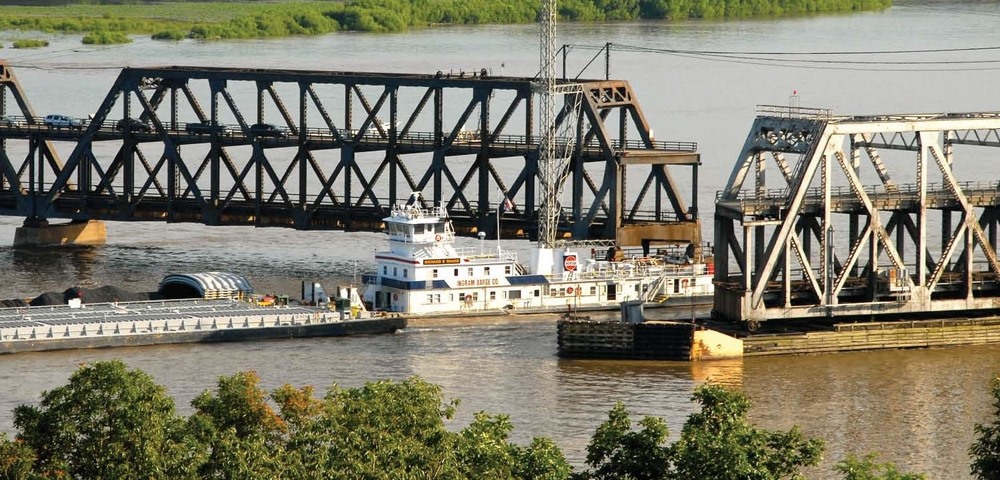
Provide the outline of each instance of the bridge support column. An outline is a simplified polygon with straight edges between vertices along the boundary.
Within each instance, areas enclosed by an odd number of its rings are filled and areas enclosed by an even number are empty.
[[[46,220],[28,219],[22,227],[18,227],[15,231],[13,246],[16,248],[21,247],[34,247],[68,245],[104,245],[107,235],[105,222],[93,220],[65,223],[67,224],[50,225]]]

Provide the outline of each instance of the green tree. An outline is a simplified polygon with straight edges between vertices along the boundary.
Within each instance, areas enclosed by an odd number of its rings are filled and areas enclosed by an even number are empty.
[[[992,388],[994,415],[993,423],[987,424],[975,424],[976,440],[970,448],[969,453],[972,459],[971,469],[974,477],[980,479],[995,479],[1000,477],[1000,377],[995,377],[991,383]]]
[[[877,463],[877,454],[871,453],[860,459],[854,455],[850,455],[835,466],[835,470],[844,475],[844,480],[923,480],[927,477],[921,474],[909,474],[900,472],[894,463]]]
[[[6,434],[0,434],[0,479],[14,480],[31,479],[35,460],[35,455],[32,449],[28,445],[21,441],[17,440],[12,441],[7,438]]]
[[[284,440],[285,424],[267,403],[267,393],[258,387],[259,377],[253,372],[243,372],[218,379],[216,392],[204,392],[191,402],[196,411],[189,420],[189,429],[202,444],[208,457],[199,470],[200,478],[234,479],[255,478],[280,478],[284,468]]]
[[[191,444],[185,435],[182,419],[175,414],[173,400],[146,374],[137,370],[128,370],[120,360],[84,365],[75,372],[66,385],[44,393],[38,406],[21,405],[14,410],[14,425],[21,431],[16,438],[36,455],[35,473],[56,478],[193,478]],[[17,453],[23,455],[23,446]]]
[[[820,461],[824,443],[818,439],[806,439],[796,426],[787,432],[771,431],[757,428],[748,421],[747,415],[751,405],[750,399],[740,392],[716,385],[707,384],[696,389],[692,398],[701,404],[701,411],[691,415],[685,423],[679,440],[672,445],[671,450],[675,477],[690,480],[740,480],[801,478],[799,469],[806,466],[814,466]]]
[[[609,413],[609,418],[598,427],[587,448],[586,463],[592,470],[578,474],[574,477],[579,480],[650,479],[666,478],[670,467],[670,449],[664,445],[669,433],[664,421],[660,418],[646,417],[639,422],[641,430],[633,431],[630,417],[623,403],[617,402]]]

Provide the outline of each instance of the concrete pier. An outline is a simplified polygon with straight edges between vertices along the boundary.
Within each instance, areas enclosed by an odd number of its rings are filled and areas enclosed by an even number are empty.
[[[838,323],[820,326],[799,324],[801,328],[787,330],[779,329],[769,333],[748,333],[740,330],[732,323],[715,325],[665,321],[647,321],[639,323],[615,321],[560,320],[558,327],[558,355],[565,358],[602,358],[695,361],[769,355],[794,355],[892,349],[933,348],[990,344],[1000,343],[1000,317],[923,320],[916,321],[904,320],[880,322]]]
[[[50,225],[46,220],[30,222],[26,221],[24,226],[16,228],[13,244],[14,248],[25,247],[36,247],[66,245],[102,245],[106,243],[107,234],[105,222],[92,220],[80,222],[73,222],[65,224]]]

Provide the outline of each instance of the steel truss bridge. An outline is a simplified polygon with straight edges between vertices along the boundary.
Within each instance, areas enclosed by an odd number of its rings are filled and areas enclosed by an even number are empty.
[[[421,192],[425,203],[446,206],[460,234],[495,233],[500,223],[505,237],[534,234],[539,200],[537,112],[533,79],[490,76],[486,70],[428,75],[190,67],[124,68],[92,116],[78,128],[52,128],[34,111],[11,66],[0,61],[0,206],[0,214],[24,216],[27,223],[49,219],[190,222],[218,225],[278,226],[299,229],[378,230],[394,204],[406,202],[412,192]],[[555,129],[574,121],[573,154],[567,170],[560,233],[566,239],[617,239],[631,246],[642,240],[700,241],[697,208],[697,170],[700,160],[696,143],[656,141],[633,90],[626,80],[560,82],[566,105],[557,114]],[[690,167],[691,205],[687,203],[670,169]],[[514,208],[496,215],[504,196],[512,201]],[[119,128],[121,119],[135,119],[137,128]],[[265,122],[277,127],[266,132],[252,127]],[[638,188],[627,189],[627,175]]]
[[[1000,143],[1000,113],[986,113],[841,117],[824,110],[783,107],[761,107],[724,190],[717,194],[715,220],[716,314],[746,323],[752,330],[764,320],[885,315],[913,318],[923,315],[970,315],[1000,308],[1000,262],[996,253],[1000,206],[1000,185],[997,178],[958,179],[956,162],[967,161],[965,171],[977,172],[993,163]],[[767,182],[767,167],[776,168],[776,184]],[[960,146],[965,157],[955,154]]]

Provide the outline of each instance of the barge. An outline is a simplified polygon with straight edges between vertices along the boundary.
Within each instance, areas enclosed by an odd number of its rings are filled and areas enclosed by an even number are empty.
[[[404,318],[352,318],[320,308],[301,306],[264,307],[233,299],[194,299],[88,304],[78,306],[62,305],[0,309],[0,353],[12,353],[66,349],[135,346],[204,342],[227,342],[272,339],[345,336],[350,335],[392,333],[407,326]]]

